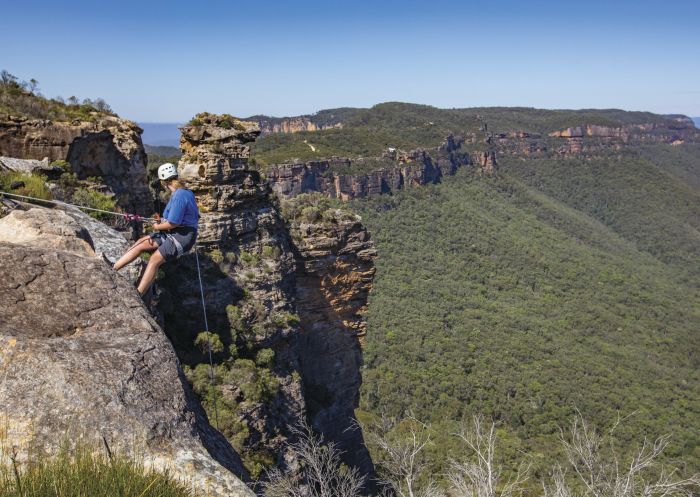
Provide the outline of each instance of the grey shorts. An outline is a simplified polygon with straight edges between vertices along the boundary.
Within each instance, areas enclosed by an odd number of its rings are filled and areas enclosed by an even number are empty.
[[[172,230],[154,233],[150,236],[158,246],[158,250],[166,261],[174,260],[188,252],[193,248],[197,238],[197,229],[188,227],[179,227]]]

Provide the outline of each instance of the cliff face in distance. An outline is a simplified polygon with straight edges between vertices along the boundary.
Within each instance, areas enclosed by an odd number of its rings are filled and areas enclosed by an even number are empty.
[[[194,257],[185,257],[170,265],[160,285],[159,307],[164,317],[164,325],[212,421],[219,412],[219,428],[242,454],[248,469],[257,477],[264,467],[277,464],[293,472],[299,465],[288,451],[288,444],[294,437],[290,429],[306,419],[329,440],[336,441],[346,453],[346,461],[370,476],[374,469],[359,432],[345,432],[352,424],[360,383],[360,352],[358,336],[362,334],[366,302],[373,273],[373,246],[364,228],[355,220],[335,223],[333,229],[312,223],[292,232],[278,211],[277,201],[258,171],[248,167],[249,144],[260,132],[257,124],[213,115],[197,115],[197,125],[182,127],[180,175],[196,193],[201,210],[199,245],[209,325],[221,347],[215,351],[217,386],[212,390],[208,383],[206,356],[195,347],[198,334],[204,330]],[[311,244],[324,242],[326,250],[309,250]]]
[[[688,117],[677,115],[663,116],[647,113],[611,110],[555,111],[515,108],[445,109],[401,103],[386,103],[367,109],[350,109],[322,111],[312,116],[284,118],[284,122],[313,118],[319,122],[342,124],[342,129],[309,132],[301,130],[295,134],[268,135],[256,144],[254,158],[267,175],[275,192],[285,198],[307,192],[320,192],[330,197],[345,200],[398,190],[405,187],[437,182],[464,166],[478,166],[484,174],[496,174],[499,157],[507,156],[528,159],[555,157],[587,157],[633,150],[641,144],[663,143],[677,145],[700,141],[700,133]],[[422,145],[409,152],[402,152],[400,146],[407,143]],[[335,121],[328,120],[327,113],[336,117]]]
[[[96,114],[94,122],[80,121],[55,121],[9,116],[0,116],[0,156],[53,161],[59,160],[69,162],[73,173],[80,179],[91,177],[99,178],[115,196],[119,206],[128,211],[148,215],[152,214],[153,203],[146,179],[146,156],[140,136],[142,131],[135,123],[113,116]]]
[[[273,190],[282,198],[289,198],[302,193],[320,192],[332,198],[340,199],[345,201],[376,194],[387,193],[407,187],[439,182],[442,177],[453,175],[459,167],[476,164],[485,172],[492,173],[497,165],[494,154],[489,152],[466,153],[462,147],[465,138],[449,135],[441,146],[429,151],[421,149],[405,152],[395,149],[388,149],[381,159],[387,159],[386,166],[366,173],[343,173],[343,170],[350,170],[356,161],[346,158],[335,157],[327,160],[275,165],[266,170],[266,176]]]

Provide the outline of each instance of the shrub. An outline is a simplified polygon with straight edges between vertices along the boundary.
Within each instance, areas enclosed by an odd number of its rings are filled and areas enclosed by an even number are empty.
[[[54,167],[58,167],[62,169],[67,172],[71,172],[71,165],[68,161],[62,160],[55,160],[50,163],[50,166]]]
[[[142,463],[117,455],[110,459],[105,456],[95,454],[84,448],[76,450],[61,450],[55,458],[35,458],[22,468],[15,467],[10,461],[0,466],[0,496],[5,497],[74,497],[96,495],[107,497],[192,497],[193,495],[186,487],[167,474],[161,473],[145,467]]]
[[[239,258],[244,265],[251,266],[257,265],[260,261],[259,255],[249,252],[245,251],[241,251]]]
[[[213,249],[209,254],[212,260],[217,264],[221,264],[224,260],[224,256],[220,249]]]
[[[17,172],[8,171],[0,172],[0,190],[22,195],[31,196],[37,198],[48,200],[52,199],[51,193],[45,183],[46,179],[44,176],[35,174],[30,175]],[[11,190],[12,183],[24,182],[24,186]]]
[[[204,331],[198,334],[194,342],[195,346],[197,346],[204,354],[208,354],[209,346],[211,347],[211,353],[220,353],[224,351],[224,346],[218,334],[213,333]]]
[[[257,354],[255,361],[258,366],[266,367],[270,367],[274,364],[275,354],[272,349],[260,349]]]
[[[107,211],[114,211],[116,207],[116,201],[113,196],[107,195],[97,191],[85,188],[77,188],[73,194],[72,198],[72,202],[78,205],[95,209],[99,209]],[[110,217],[109,214],[91,211],[88,211],[88,214],[95,219],[106,219]]]
[[[262,255],[264,258],[271,259],[277,259],[280,257],[281,253],[281,249],[277,246],[267,246],[267,245],[263,247],[262,251]]]

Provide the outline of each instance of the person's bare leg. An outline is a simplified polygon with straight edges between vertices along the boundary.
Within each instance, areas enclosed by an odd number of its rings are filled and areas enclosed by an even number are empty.
[[[152,253],[140,282],[138,286],[138,290],[141,295],[144,295],[151,285],[155,278],[158,268],[166,261],[158,250]]]
[[[113,269],[118,270],[125,266],[137,258],[141,253],[157,249],[157,244],[148,235],[140,239],[130,248],[124,254],[114,265]]]

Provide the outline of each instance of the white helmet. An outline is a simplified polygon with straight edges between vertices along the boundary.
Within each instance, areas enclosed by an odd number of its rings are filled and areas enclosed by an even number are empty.
[[[174,164],[170,163],[166,163],[159,166],[158,171],[158,178],[161,180],[166,180],[171,179],[178,176],[177,168]]]

